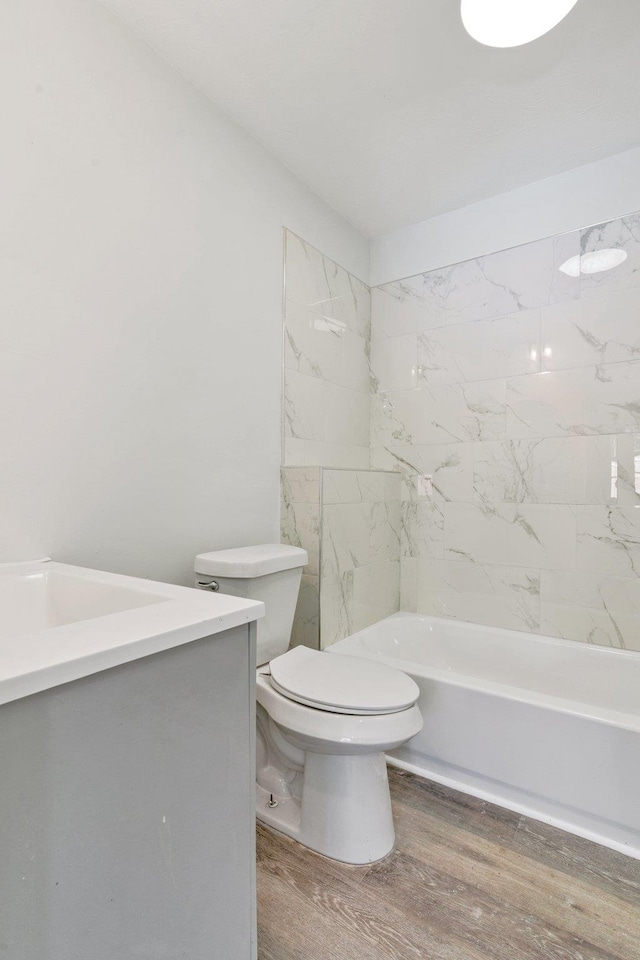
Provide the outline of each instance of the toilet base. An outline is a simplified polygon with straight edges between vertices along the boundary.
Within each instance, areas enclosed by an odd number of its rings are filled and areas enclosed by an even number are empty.
[[[301,795],[278,796],[257,785],[257,816],[259,820],[317,852],[338,861],[354,864],[369,864],[386,856],[393,848],[395,838],[385,757],[382,752],[362,755],[332,755],[307,752],[304,757]],[[271,795],[277,805],[269,806]]]

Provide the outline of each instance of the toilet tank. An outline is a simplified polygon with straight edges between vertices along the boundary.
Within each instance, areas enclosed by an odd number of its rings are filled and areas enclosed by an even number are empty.
[[[288,650],[301,579],[302,571],[308,559],[306,551],[300,548],[281,544],[265,544],[204,553],[197,556],[194,565],[195,575],[195,585],[203,589],[212,589],[209,585],[212,580],[218,584],[220,593],[262,601],[265,605],[267,615],[257,623],[257,664],[261,665]]]

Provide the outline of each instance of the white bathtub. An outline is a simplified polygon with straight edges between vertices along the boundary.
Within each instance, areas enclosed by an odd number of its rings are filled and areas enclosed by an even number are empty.
[[[358,655],[387,662],[411,675],[420,687],[419,705],[425,720],[422,732],[387,758],[392,764],[570,831],[640,859],[640,654],[439,618],[398,613],[327,648],[331,653]]]

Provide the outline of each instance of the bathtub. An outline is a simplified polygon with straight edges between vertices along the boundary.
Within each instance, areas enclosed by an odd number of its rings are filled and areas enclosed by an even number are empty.
[[[419,705],[425,721],[421,733],[387,757],[391,764],[553,825],[640,859],[640,653],[616,650],[559,639],[421,615],[397,613],[329,647],[327,652],[367,657],[391,664],[412,676],[420,687]]]

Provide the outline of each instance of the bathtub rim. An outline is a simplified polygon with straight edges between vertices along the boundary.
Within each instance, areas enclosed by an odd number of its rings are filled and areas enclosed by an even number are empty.
[[[632,651],[542,635],[496,627],[422,614],[399,611],[330,645],[324,650],[337,654],[361,656],[379,661],[402,670],[406,673],[453,686],[471,689],[518,702],[530,703],[560,713],[571,715],[640,734],[640,708],[638,715],[568,699],[527,688],[474,677],[474,675],[450,672],[397,656],[388,656],[371,651],[357,652],[354,648],[361,639],[377,625],[396,620],[408,619],[448,624],[459,624],[465,627],[481,627],[488,630],[495,630],[502,634],[517,633],[519,638],[548,646],[576,650],[576,645],[585,646],[591,655],[608,654],[635,662],[640,661],[640,651]]]

